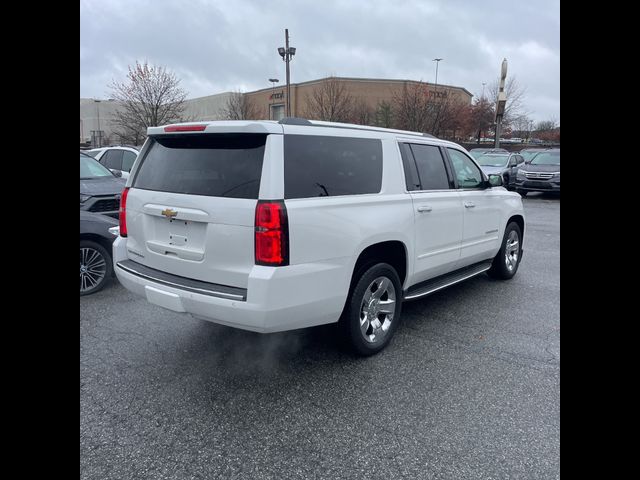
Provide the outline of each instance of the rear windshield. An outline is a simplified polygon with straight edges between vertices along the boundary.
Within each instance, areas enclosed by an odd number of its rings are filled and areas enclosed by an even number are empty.
[[[266,134],[210,134],[155,137],[137,172],[132,186],[136,188],[158,191],[187,194],[221,197],[254,199],[258,198],[266,137]]]
[[[382,179],[382,143],[377,139],[299,135],[284,135],[284,178],[286,199],[366,194],[380,192]]]

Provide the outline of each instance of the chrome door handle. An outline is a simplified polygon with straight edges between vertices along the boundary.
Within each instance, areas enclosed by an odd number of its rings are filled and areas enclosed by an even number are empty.
[[[432,211],[432,207],[430,206],[419,206],[417,209],[417,211],[422,213],[425,212],[430,212]]]
[[[476,206],[473,202],[464,202],[465,209],[466,208],[472,208]]]

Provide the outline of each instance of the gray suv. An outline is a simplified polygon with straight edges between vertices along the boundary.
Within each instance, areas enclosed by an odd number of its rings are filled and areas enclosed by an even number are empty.
[[[560,193],[560,149],[550,149],[539,153],[534,156],[531,161],[518,171],[516,179],[516,188],[518,193],[522,196],[526,196],[529,191]]]
[[[504,187],[510,190],[515,189],[517,172],[519,167],[523,165],[525,161],[523,157],[517,153],[501,152],[483,154],[476,158],[476,161],[487,175],[502,175]]]

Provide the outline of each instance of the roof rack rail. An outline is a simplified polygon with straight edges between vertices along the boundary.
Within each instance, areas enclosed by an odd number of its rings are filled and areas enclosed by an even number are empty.
[[[308,119],[297,117],[285,117],[281,119],[280,119],[278,123],[280,124],[289,125],[302,125],[313,126],[313,125]]]
[[[308,119],[297,117],[285,117],[278,121],[279,124],[288,125],[314,126],[319,127],[337,128],[350,129],[391,133],[395,133],[405,135],[421,136],[431,138],[438,138],[433,135],[426,133],[408,131],[378,127],[352,124],[342,124],[331,122],[324,122],[314,123]]]

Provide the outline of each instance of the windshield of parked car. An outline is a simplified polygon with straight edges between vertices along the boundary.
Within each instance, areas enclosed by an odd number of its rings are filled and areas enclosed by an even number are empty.
[[[478,158],[484,154],[484,151],[480,150],[481,151],[476,150],[472,150],[469,152],[474,159],[476,159]]]
[[[536,155],[531,162],[532,165],[560,165],[560,151],[554,152],[541,152]]]
[[[506,166],[509,157],[508,155],[492,154],[484,154],[476,159],[480,166],[486,166],[501,167]]]
[[[521,151],[520,154],[524,159],[526,163],[527,162],[530,161],[533,157],[539,153],[541,152],[539,151]]]
[[[114,177],[110,170],[105,167],[93,158],[83,154],[80,154],[80,179],[87,179],[101,177]]]

